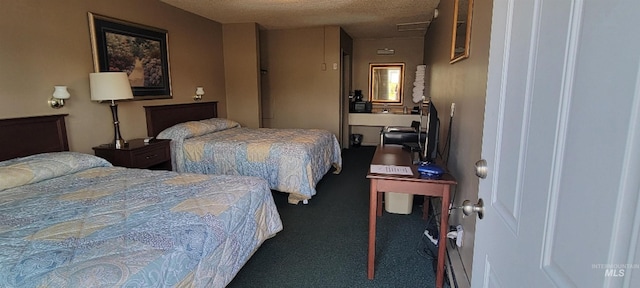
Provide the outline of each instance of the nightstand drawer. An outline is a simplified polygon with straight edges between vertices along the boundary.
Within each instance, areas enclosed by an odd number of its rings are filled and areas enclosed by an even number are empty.
[[[133,153],[132,165],[136,168],[145,168],[153,166],[161,163],[171,159],[170,152],[167,146],[150,146],[146,148],[138,150]]]
[[[113,144],[105,144],[97,147],[93,147],[96,156],[104,158],[115,166],[119,166],[132,168],[153,169],[171,170],[171,163],[170,140],[164,139],[155,139],[146,144],[143,139],[133,139],[128,142],[126,146],[120,149],[115,149]]]

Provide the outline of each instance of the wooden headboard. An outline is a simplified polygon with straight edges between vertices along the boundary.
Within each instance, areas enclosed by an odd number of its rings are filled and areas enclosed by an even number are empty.
[[[69,114],[59,114],[57,115],[40,116],[5,119],[0,119],[0,161],[41,153],[52,152],[68,151],[69,149],[64,117]]]
[[[144,106],[146,115],[147,129],[148,136],[155,137],[163,130],[176,124],[191,121],[195,121],[213,118],[217,118],[217,102],[195,102],[197,103],[164,105],[152,106]]]

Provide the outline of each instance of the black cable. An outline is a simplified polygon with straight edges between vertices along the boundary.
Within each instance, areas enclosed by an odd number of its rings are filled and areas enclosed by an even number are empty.
[[[429,258],[435,256],[433,255],[428,255],[428,253],[424,253],[427,252],[419,248],[426,248],[424,247],[420,247],[425,244],[423,243],[425,236],[426,238],[425,232],[429,230],[430,227],[434,225],[437,227],[438,225],[436,218],[439,214],[434,211],[432,215],[429,215],[429,216],[426,221],[426,225],[424,230],[421,234],[420,239],[417,246],[418,254],[426,258]],[[438,228],[436,233],[439,238],[439,228]]]
[[[450,117],[449,126],[449,128],[447,132],[446,147],[446,152],[447,150],[445,163],[449,164],[448,163],[450,155],[451,147],[452,127],[453,121],[453,117]]]
[[[455,185],[452,193],[451,194],[449,206],[449,210],[448,212],[450,216],[452,210],[457,208],[452,207],[455,202],[455,197],[457,193],[457,185]]]
[[[444,163],[447,168],[448,166],[448,162],[450,154],[450,144],[452,132],[453,116],[450,116],[449,123],[448,131],[447,132],[447,136],[441,152],[439,151],[438,153],[443,160],[444,158]],[[446,157],[445,159],[443,155],[446,150]]]
[[[451,115],[450,119],[448,133],[446,142],[446,146],[447,156],[445,162],[445,164],[448,168],[448,163],[450,155],[450,153],[451,147],[450,149],[451,142],[450,144],[452,132],[453,117]]]

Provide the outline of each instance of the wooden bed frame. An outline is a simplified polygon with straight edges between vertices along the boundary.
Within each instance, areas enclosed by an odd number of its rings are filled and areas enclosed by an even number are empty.
[[[197,103],[163,105],[153,106],[144,106],[146,115],[147,129],[148,136],[155,137],[163,130],[177,124],[190,121],[195,121],[213,118],[217,118],[217,102],[195,102]]]
[[[67,151],[69,150],[67,135],[64,117],[69,114],[26,117],[5,119],[0,119],[0,161],[41,153]]]

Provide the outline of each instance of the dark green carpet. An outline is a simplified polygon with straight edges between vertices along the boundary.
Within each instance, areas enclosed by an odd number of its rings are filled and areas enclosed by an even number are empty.
[[[375,147],[365,146],[343,150],[343,169],[340,175],[328,174],[317,184],[317,194],[306,204],[292,205],[287,203],[287,194],[278,192],[273,194],[285,228],[274,237],[266,241],[245,265],[228,287],[435,287],[435,279],[430,260],[421,256],[417,252],[426,224],[421,218],[420,201],[414,201],[413,213],[409,215],[392,214],[384,212],[382,217],[378,218],[377,232],[375,280],[367,280],[367,263],[369,182],[366,176]]]

